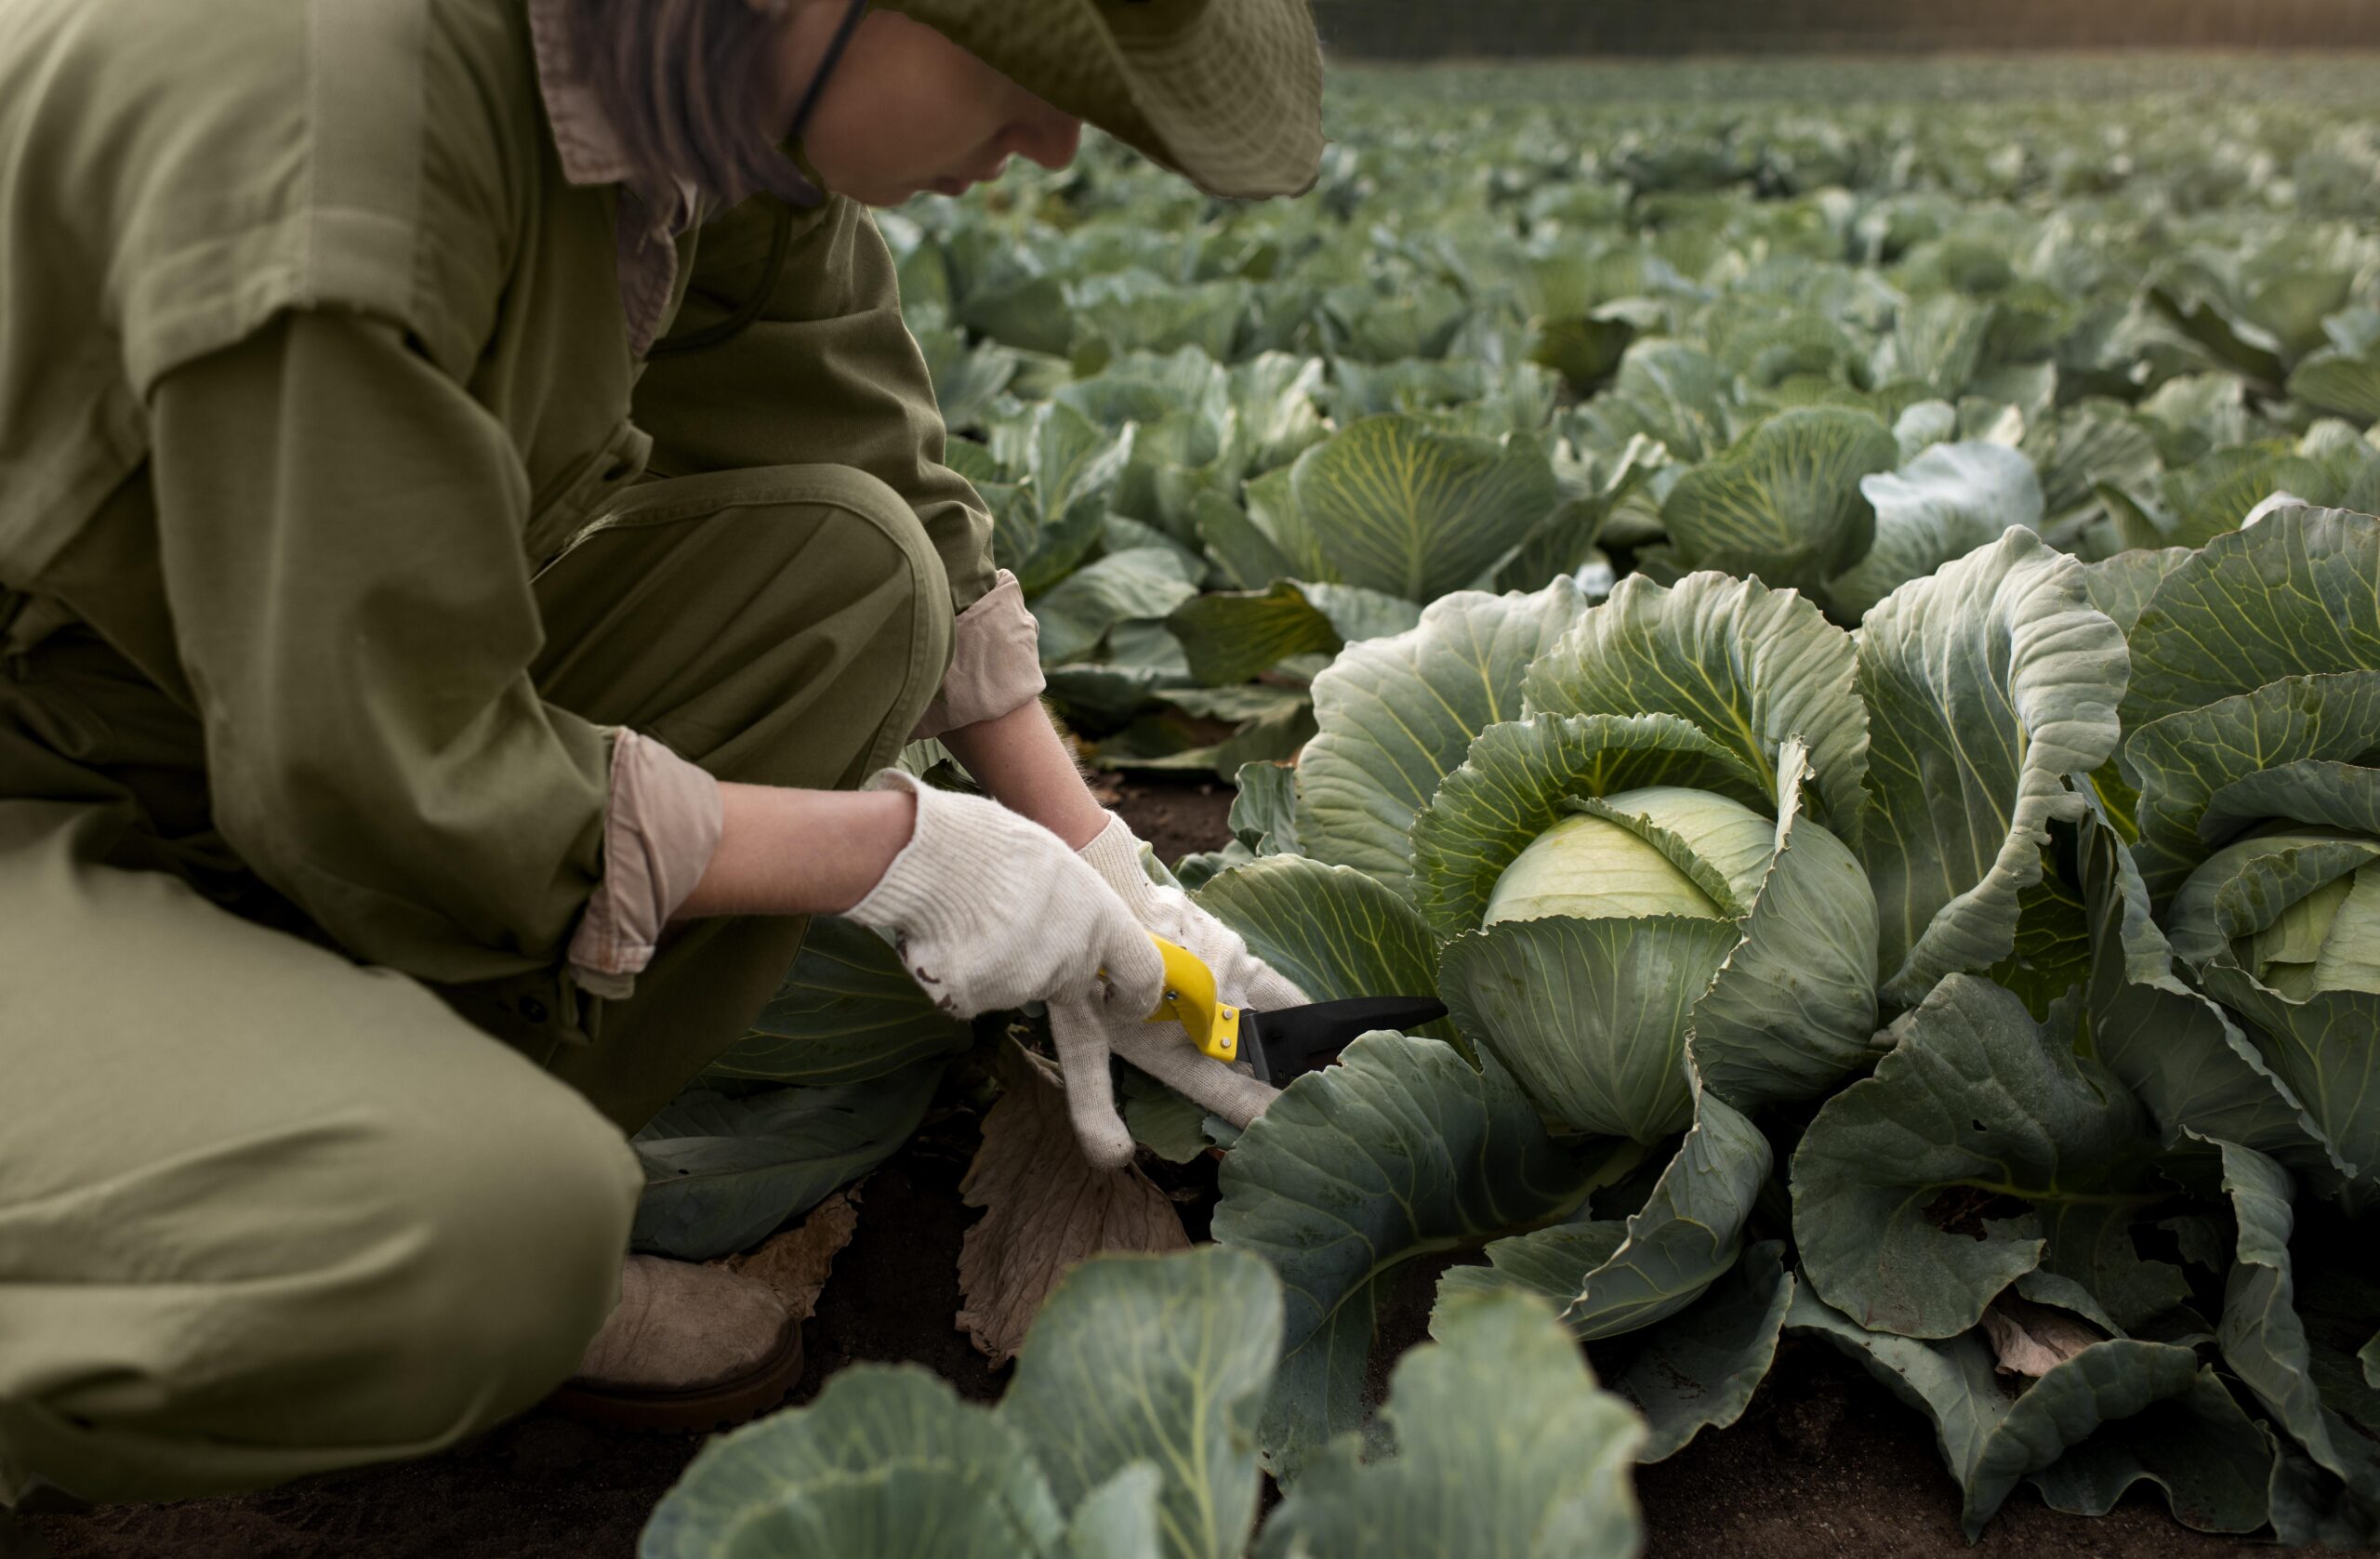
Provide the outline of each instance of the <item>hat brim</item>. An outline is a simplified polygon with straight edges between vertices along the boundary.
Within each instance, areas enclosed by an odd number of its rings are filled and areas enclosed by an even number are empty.
[[[1010,0],[881,0],[886,7],[934,28],[1036,95],[1129,143],[1212,194],[1240,199],[1296,195],[1314,186],[1324,144],[1321,126],[1322,65],[1318,38],[1305,0],[1151,0],[1145,5],[1101,5],[1098,0],[1046,0],[1027,7]]]

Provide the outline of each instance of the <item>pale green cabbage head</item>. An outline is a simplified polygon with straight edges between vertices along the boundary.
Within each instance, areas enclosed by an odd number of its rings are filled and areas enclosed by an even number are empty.
[[[2177,946],[2194,962],[2226,958],[2268,989],[2301,1004],[2324,992],[2380,992],[2380,847],[2350,830],[2278,826],[2265,828],[2215,852],[2183,884],[2171,911]]]
[[[1507,867],[1491,892],[1483,925],[1563,915],[1589,919],[1669,914],[1733,919],[1754,892],[1775,846],[1776,822],[1726,797],[1686,787],[1654,786],[1614,794],[1541,834]]]
[[[1693,1038],[1746,1098],[1768,1089],[1787,1097],[1841,1073],[1864,1044],[1873,1019],[1874,900],[1852,854],[1831,832],[1805,815],[1784,821],[1738,798],[1691,785],[1654,785],[1562,798],[1551,821],[1512,841],[1509,863],[1484,887],[1478,931],[1458,938],[1442,965],[1442,982],[1460,1024],[1523,1082],[1553,1116],[1580,1130],[1653,1141],[1691,1122],[1695,1107],[1685,1056]],[[1774,897],[1780,838],[1790,838],[1793,885]],[[1805,772],[1798,746],[1789,785]]]

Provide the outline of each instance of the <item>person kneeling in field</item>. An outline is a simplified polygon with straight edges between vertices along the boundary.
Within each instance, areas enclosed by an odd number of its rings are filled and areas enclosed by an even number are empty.
[[[1144,1027],[1162,978],[1152,930],[1201,952],[1238,1002],[1301,999],[1221,925],[1141,876],[1138,841],[1092,799],[1041,707],[1035,628],[971,486],[941,463],[945,436],[867,206],[993,178],[1012,155],[1063,167],[1089,118],[1219,194],[1259,197],[1309,187],[1319,158],[1319,53],[1303,0],[13,0],[0,35],[0,1503],[190,1497],[439,1450],[556,1390],[615,1419],[690,1429],[733,1422],[781,1401],[800,1368],[799,1330],[766,1289],[732,1273],[626,1255],[641,1175],[625,1139],[744,1031],[787,971],[811,914],[844,913],[891,937],[921,984],[955,1015],[1048,1001],[1094,1158],[1130,1154],[1104,1085],[1110,1047],[1236,1121],[1262,1110],[1271,1090]],[[917,736],[943,739],[993,799],[930,791],[886,766]]]

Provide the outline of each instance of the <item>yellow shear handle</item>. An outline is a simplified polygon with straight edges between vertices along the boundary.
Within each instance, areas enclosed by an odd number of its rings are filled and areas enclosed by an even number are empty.
[[[1200,1052],[1228,1064],[1238,1060],[1241,1009],[1221,1002],[1213,972],[1191,951],[1162,938],[1151,936],[1164,961],[1165,987],[1156,1011],[1150,1015],[1148,1022],[1179,1022]]]

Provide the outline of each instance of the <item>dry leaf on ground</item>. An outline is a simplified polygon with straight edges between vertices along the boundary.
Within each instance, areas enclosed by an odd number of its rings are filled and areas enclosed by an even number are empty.
[[[847,1246],[855,1234],[860,1184],[835,1193],[815,1207],[800,1225],[776,1235],[752,1252],[729,1257],[711,1263],[763,1281],[776,1292],[797,1321],[811,1317],[828,1277],[835,1256]]]
[[[1113,1171],[1097,1170],[1083,1157],[1070,1124],[1064,1090],[1054,1068],[1011,1039],[1003,1045],[1001,1065],[1005,1091],[985,1119],[982,1144],[960,1186],[967,1206],[986,1209],[986,1216],[965,1234],[959,1263],[963,1301],[956,1323],[997,1366],[1013,1357],[1049,1290],[1070,1266],[1104,1250],[1151,1251],[1184,1249],[1189,1243],[1171,1201],[1134,1166]]]
[[[2069,1313],[2004,1294],[1985,1314],[1981,1321],[1996,1354],[2000,1372],[2037,1379],[2105,1338],[2095,1328]]]

